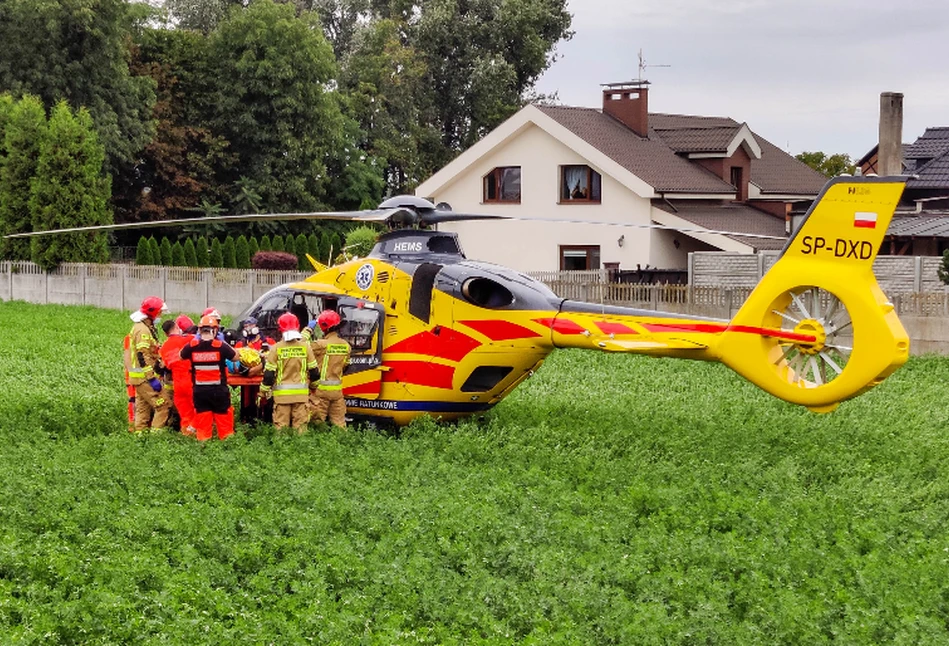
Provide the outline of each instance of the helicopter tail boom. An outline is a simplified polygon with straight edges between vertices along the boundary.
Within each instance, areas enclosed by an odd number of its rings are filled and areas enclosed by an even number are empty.
[[[873,263],[905,186],[903,178],[857,178],[832,179],[812,206],[799,230],[732,320],[716,320],[564,300],[550,325],[552,346],[720,361],[768,392],[784,400],[822,413],[878,384],[908,359],[909,337],[873,275]]]
[[[784,400],[824,412],[878,384],[908,359],[909,337],[873,274],[873,264],[904,188],[905,178],[843,177],[832,180],[815,201],[798,231],[791,237],[776,263],[772,266],[711,349],[721,361],[763,389]],[[732,332],[743,327],[775,329],[802,337],[798,340],[778,335],[761,335],[756,338]]]

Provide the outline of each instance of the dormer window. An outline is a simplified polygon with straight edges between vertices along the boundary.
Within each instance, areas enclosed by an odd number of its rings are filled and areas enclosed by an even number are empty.
[[[601,199],[601,175],[586,165],[563,165],[561,169],[560,203],[599,203]]]
[[[497,167],[483,177],[483,203],[520,203],[521,197],[521,168],[517,165],[507,167]]]

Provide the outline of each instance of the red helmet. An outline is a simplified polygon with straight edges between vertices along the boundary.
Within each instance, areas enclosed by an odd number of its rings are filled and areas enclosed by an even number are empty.
[[[158,297],[152,296],[144,299],[139,310],[148,317],[155,320],[162,312],[169,311],[163,300]]]
[[[339,314],[335,311],[331,310],[325,310],[317,317],[317,322],[321,330],[325,333],[334,328],[340,325],[341,321]]]
[[[221,320],[221,316],[217,309],[213,307],[208,307],[202,312],[202,316],[211,316],[219,321]]]
[[[180,315],[175,322],[178,327],[181,331],[185,332],[189,329],[194,326],[192,319],[186,315]]]
[[[289,331],[299,331],[300,327],[298,317],[288,311],[278,318],[278,327],[281,333]]]

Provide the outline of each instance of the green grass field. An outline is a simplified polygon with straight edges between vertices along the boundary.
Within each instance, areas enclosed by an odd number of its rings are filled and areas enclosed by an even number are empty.
[[[539,372],[485,418],[445,427],[424,420],[395,435],[361,428],[281,438],[265,431],[201,445],[177,436],[136,437],[127,434],[119,348],[130,323],[123,312],[0,302],[0,644],[949,644],[949,358],[916,358],[876,389],[823,417],[775,400],[718,365],[572,351],[555,353]]]

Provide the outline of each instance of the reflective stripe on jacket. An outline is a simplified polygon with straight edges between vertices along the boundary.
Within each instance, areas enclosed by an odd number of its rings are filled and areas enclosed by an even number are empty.
[[[301,340],[281,341],[272,346],[266,357],[264,370],[275,374],[272,391],[274,402],[279,404],[302,403],[308,401],[309,387],[308,370],[315,365],[313,353],[308,344]]]
[[[350,354],[350,345],[340,337],[337,332],[333,331],[313,343],[314,356],[320,368],[320,381],[318,385],[318,390],[329,391],[341,390],[343,373],[348,362]]]

